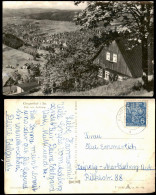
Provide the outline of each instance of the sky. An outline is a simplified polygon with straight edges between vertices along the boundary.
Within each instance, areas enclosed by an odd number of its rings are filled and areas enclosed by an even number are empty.
[[[17,9],[22,8],[46,8],[63,9],[83,9],[87,6],[86,5],[85,3],[79,4],[79,6],[75,6],[73,1],[3,1],[3,8]]]

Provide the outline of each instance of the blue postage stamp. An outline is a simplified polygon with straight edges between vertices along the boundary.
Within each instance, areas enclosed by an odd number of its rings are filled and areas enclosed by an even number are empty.
[[[141,127],[146,126],[146,102],[126,102],[126,126],[134,126]]]

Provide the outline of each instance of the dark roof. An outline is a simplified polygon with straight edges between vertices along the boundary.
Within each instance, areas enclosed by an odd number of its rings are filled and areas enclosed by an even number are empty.
[[[94,57],[90,60],[93,61],[98,57],[98,56],[101,52],[103,50],[104,46],[102,45],[95,55],[96,56],[92,56]]]
[[[28,83],[24,83],[15,85],[21,88],[25,91],[27,91],[31,89],[39,86],[40,85],[36,82],[32,82]]]
[[[122,39],[120,39],[116,41],[117,44],[119,48],[121,53],[122,53],[124,59],[133,77],[140,77],[142,74],[142,47],[141,49],[142,45],[141,44],[137,46],[131,50],[127,50],[126,45],[126,40]]]

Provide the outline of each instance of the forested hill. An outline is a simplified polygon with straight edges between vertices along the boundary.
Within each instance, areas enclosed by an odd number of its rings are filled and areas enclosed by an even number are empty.
[[[4,9],[3,10],[3,17],[22,17],[27,16],[31,14],[38,14],[40,13],[52,11],[52,10],[50,9],[34,8],[28,8],[14,9],[10,9],[6,8]],[[53,11],[57,11],[58,10],[53,10]]]
[[[22,40],[11,34],[7,34],[3,33],[3,43],[9,47],[13,47],[11,48],[17,49],[24,45],[25,44]]]
[[[31,19],[44,20],[46,19],[58,21],[73,21],[74,16],[79,12],[81,11],[79,10],[67,10],[49,9],[27,8],[23,9],[4,9],[3,12],[3,17],[20,17],[28,19]]]
[[[60,11],[47,12],[36,14],[31,14],[27,16],[26,17],[26,18],[33,19],[42,20],[46,19],[58,21],[73,21],[74,16],[76,15],[77,11],[66,11],[66,10],[64,11],[60,10],[62,11],[58,10]]]

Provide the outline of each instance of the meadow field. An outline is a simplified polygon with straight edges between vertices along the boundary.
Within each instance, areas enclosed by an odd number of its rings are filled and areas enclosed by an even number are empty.
[[[15,67],[16,67],[17,64],[20,64],[20,67],[24,65],[29,59],[32,60],[33,60],[33,56],[29,54],[23,52],[9,47],[4,45],[3,46],[3,68],[6,68],[6,66],[11,65]]]
[[[15,70],[18,70],[19,74],[24,75],[28,75],[28,70],[26,69],[21,69],[21,67],[25,64],[30,62],[31,63],[36,64],[40,63],[39,64],[43,65],[45,64],[45,60],[37,60],[39,61],[34,60],[33,56],[24,52],[11,48],[3,44],[3,67],[2,71],[3,75],[6,75],[11,76],[12,74]],[[7,66],[11,66],[10,65],[15,68],[7,68]],[[16,65],[19,64],[19,66]]]

